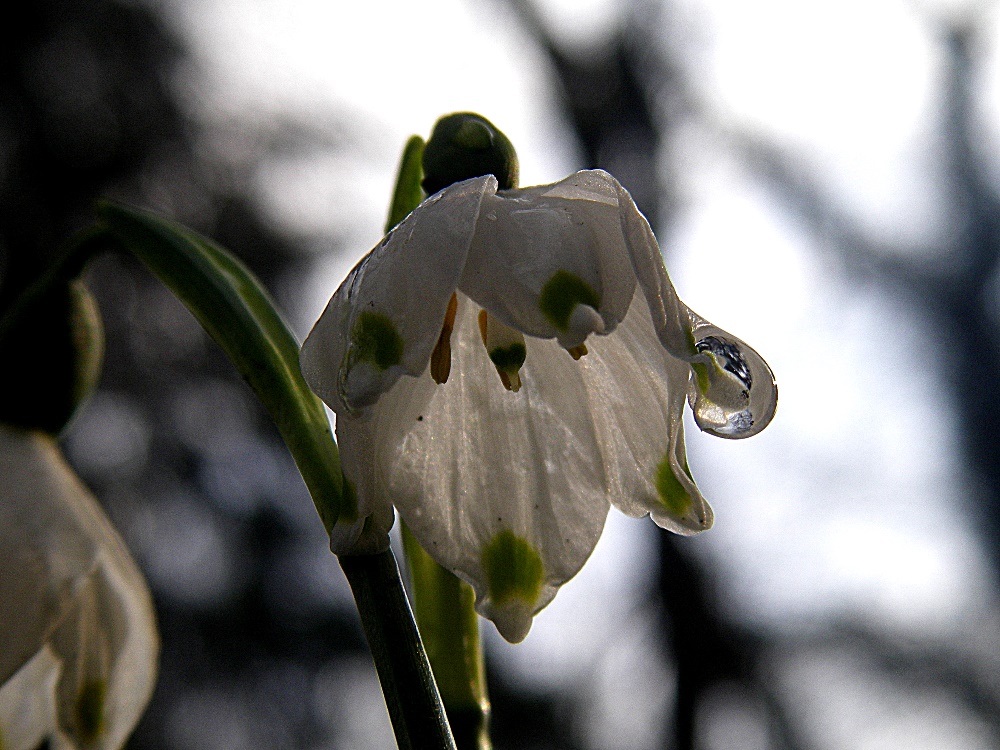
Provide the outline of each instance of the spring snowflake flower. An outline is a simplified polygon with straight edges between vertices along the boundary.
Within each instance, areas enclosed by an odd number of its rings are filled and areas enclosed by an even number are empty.
[[[115,750],[125,743],[153,692],[159,642],[151,598],[138,568],[97,503],[63,459],[54,439],[46,434],[0,425],[0,604],[0,747],[4,750],[34,750],[39,747]]]
[[[457,183],[429,197],[358,264],[332,298],[301,349],[306,381],[335,412],[344,473],[357,504],[357,522],[340,524],[331,538],[335,553],[383,545],[395,506],[428,553],[475,588],[477,609],[512,643],[525,638],[533,617],[581,567],[598,541],[611,504],[630,516],[650,516],[659,526],[684,535],[710,528],[714,515],[692,479],[686,458],[681,419],[688,400],[701,430],[726,438],[744,438],[764,429],[775,411],[777,392],[771,371],[754,349],[691,312],[675,293],[651,229],[626,190],[604,171],[582,171],[552,185],[500,191],[492,174]]]

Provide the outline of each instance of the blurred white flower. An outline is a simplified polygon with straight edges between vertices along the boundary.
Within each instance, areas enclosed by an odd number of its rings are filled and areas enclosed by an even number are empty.
[[[141,574],[104,512],[65,461],[54,439],[47,434],[0,425],[0,584],[0,747],[4,750],[35,750],[44,742],[48,747],[111,750],[121,748],[144,710],[154,688],[159,643],[151,597]]]
[[[359,263],[334,295],[303,346],[302,369],[309,384],[335,412],[344,473],[357,504],[357,517],[335,528],[331,543],[336,553],[382,546],[396,506],[424,548],[439,562],[475,587],[478,612],[493,620],[504,637],[515,642],[525,638],[533,617],[583,565],[599,538],[611,503],[630,516],[650,515],[659,526],[685,535],[709,528],[713,517],[687,466],[681,419],[685,400],[690,400],[698,427],[719,437],[744,438],[764,428],[773,417],[777,395],[772,373],[754,349],[692,313],[674,292],[651,228],[620,183],[603,171],[582,171],[552,185],[500,191],[492,174],[457,183],[428,198]]]

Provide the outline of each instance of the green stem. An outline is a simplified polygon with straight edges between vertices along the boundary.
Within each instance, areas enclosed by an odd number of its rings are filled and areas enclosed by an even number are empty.
[[[428,660],[412,617],[395,559],[391,550],[374,555],[340,556],[339,560],[351,586],[380,681],[398,746],[402,750],[455,750],[455,745]]]
[[[474,593],[471,587],[434,561],[403,523],[402,532],[404,547],[412,582],[414,609],[416,618],[455,739],[458,750],[490,750],[489,726],[490,707],[486,685],[484,661],[480,638],[478,618],[474,609]]]

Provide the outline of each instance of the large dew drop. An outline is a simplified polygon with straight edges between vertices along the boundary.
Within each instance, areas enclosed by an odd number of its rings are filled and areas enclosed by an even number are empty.
[[[704,334],[711,332],[696,341],[695,347],[699,355],[692,363],[693,373],[689,395],[689,401],[699,428],[714,435],[727,438],[744,438],[757,433],[771,420],[775,409],[777,395],[773,374],[760,356],[743,342],[709,325],[697,332]]]

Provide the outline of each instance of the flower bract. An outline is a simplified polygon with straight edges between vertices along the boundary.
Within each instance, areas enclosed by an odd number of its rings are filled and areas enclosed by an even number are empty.
[[[54,439],[45,433],[0,426],[0,584],[0,747],[4,750],[34,750],[39,747],[113,750],[122,747],[144,710],[154,687],[159,642],[151,598],[141,574],[103,511],[63,459]]]
[[[655,237],[627,191],[608,173],[582,171],[552,185],[500,191],[492,174],[457,183],[428,198],[361,260],[331,299],[302,348],[302,369],[311,387],[335,411],[343,469],[358,504],[358,522],[335,529],[332,539],[335,553],[367,548],[385,538],[396,507],[423,546],[437,561],[474,586],[478,609],[511,642],[525,638],[533,617],[581,567],[597,543],[611,504],[632,517],[648,515],[662,528],[690,535],[711,527],[713,515],[692,478],[685,455],[682,416],[687,401],[701,430],[730,439],[754,435],[771,421],[778,398],[773,376],[763,359],[745,343],[697,316],[679,299],[666,272]]]

